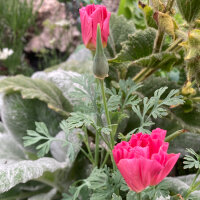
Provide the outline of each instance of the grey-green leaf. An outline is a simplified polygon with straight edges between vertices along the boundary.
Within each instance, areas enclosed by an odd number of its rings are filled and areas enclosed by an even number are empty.
[[[53,199],[53,198],[56,194],[57,190],[55,188],[51,190],[47,193],[44,193],[33,196],[27,199],[30,200],[49,200]]]
[[[113,200],[122,200],[121,196],[118,196],[114,193],[113,192],[112,199]]]
[[[38,99],[46,103],[47,103],[48,107],[53,110],[65,116],[68,116],[69,112],[73,111],[72,110],[71,104],[69,102],[63,95],[61,91],[52,83],[51,82],[37,79],[32,79],[28,77],[26,77],[22,75],[18,75],[18,76],[6,78],[0,81],[0,92],[9,93],[16,92],[16,91],[21,93],[22,97],[25,99]]]
[[[14,139],[14,138],[7,134],[0,134],[0,157],[1,159],[10,160],[21,160],[26,158],[26,156],[23,149]]]
[[[46,124],[50,134],[52,136],[56,135],[59,131],[59,124],[62,119],[63,119],[61,115],[47,107],[46,103],[43,102],[36,99],[22,99],[21,95],[18,93],[13,93],[11,94],[7,94],[4,98],[3,105],[1,113],[2,120],[5,127],[15,138],[21,144],[23,144],[23,139],[22,141],[23,136],[24,136],[28,135],[26,134],[27,130],[34,130],[35,128],[35,122],[37,121],[41,121],[45,123]]]
[[[6,192],[7,191],[16,185],[20,183],[25,183],[30,180],[39,178],[40,177],[46,172],[54,172],[59,169],[62,169],[70,165],[69,163],[61,163],[51,158],[44,158],[46,157],[33,161],[31,160],[13,161],[12,163],[2,164],[1,162],[0,167],[0,193]]]
[[[139,59],[134,61],[134,62],[129,65],[129,67],[139,67],[137,66],[144,68],[152,68],[156,69],[169,70],[175,63],[179,61],[180,57],[179,55],[172,52],[163,52],[161,53],[153,54],[149,56],[145,57]]]
[[[127,40],[129,34],[133,34],[135,31],[135,26],[133,22],[131,21],[125,20],[127,19],[123,16],[117,16],[116,14],[112,14],[110,20],[110,34],[108,39],[107,48],[105,49],[106,55],[110,58],[111,58],[115,57],[117,53],[119,53],[122,48],[122,47],[121,43]]]
[[[149,28],[147,29],[138,31],[135,33],[128,36],[128,40],[122,43],[122,50],[117,54],[115,58],[110,60],[110,62],[117,62],[117,63],[133,61],[139,59],[143,57],[149,56],[152,52],[153,50],[153,46],[156,35],[156,33],[155,29],[151,28]]]
[[[199,109],[198,107],[194,107],[192,111],[188,113],[185,113],[182,107],[183,106],[180,106],[176,108],[170,110],[169,113],[172,118],[173,119],[177,121],[177,123],[185,129],[195,133],[200,133],[200,123],[199,125],[200,118],[200,114]]]

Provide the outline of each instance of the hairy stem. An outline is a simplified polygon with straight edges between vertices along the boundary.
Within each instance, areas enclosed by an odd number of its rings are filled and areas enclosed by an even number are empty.
[[[196,187],[195,185],[197,178],[198,178],[200,174],[200,170],[199,168],[195,176],[191,185],[190,186],[190,187],[187,191],[186,195],[184,196],[184,200],[187,200],[191,193],[192,193],[197,186]],[[195,188],[193,187],[195,186]]]
[[[99,133],[97,130],[96,134],[95,143],[95,166],[97,166],[98,168],[99,156]]]
[[[101,89],[103,102],[104,106],[105,113],[107,122],[109,128],[113,128],[111,126],[111,122],[108,109],[107,105],[107,101],[105,93],[104,82],[104,80],[99,80],[100,82]],[[112,137],[112,133],[111,136],[111,140],[112,148],[114,145],[114,139]]]
[[[178,136],[186,132],[186,130],[184,129],[180,129],[182,130],[179,130],[173,133],[165,138],[165,142],[169,142],[174,139]]]
[[[157,53],[161,51],[162,50],[162,46],[164,37],[164,32],[160,29],[158,29],[155,41],[154,42],[153,53]]]
[[[111,149],[109,150],[111,158],[111,159],[113,166],[114,171],[116,168],[115,162],[112,154],[112,150],[114,147],[114,133],[113,133],[114,131],[112,127],[110,118],[108,109],[107,105],[107,101],[105,93],[104,82],[104,80],[99,79],[101,88],[102,96],[104,107],[106,117],[107,121],[108,127],[112,129],[112,131],[110,135]]]

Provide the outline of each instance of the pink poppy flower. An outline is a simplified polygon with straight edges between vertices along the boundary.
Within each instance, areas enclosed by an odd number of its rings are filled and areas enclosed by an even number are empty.
[[[95,50],[96,48],[97,26],[99,22],[101,30],[102,43],[104,48],[106,47],[109,34],[109,22],[111,14],[112,13],[108,12],[106,7],[102,5],[96,5],[92,4],[94,5],[89,5],[80,9],[79,10],[81,23],[82,37],[85,46],[91,50]]]
[[[113,153],[114,159],[119,170],[126,182],[130,189],[138,193],[142,191],[147,187],[159,184],[169,173],[171,171],[178,159],[180,154],[167,154],[169,143],[165,142],[164,141],[166,135],[166,131],[159,128],[152,131],[151,135],[139,133],[133,135],[128,143],[124,141],[118,144],[114,148]]]

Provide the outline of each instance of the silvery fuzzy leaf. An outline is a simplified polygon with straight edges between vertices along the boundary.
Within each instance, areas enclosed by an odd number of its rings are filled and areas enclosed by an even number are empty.
[[[10,135],[6,134],[1,134],[0,137],[0,189],[0,193],[6,192],[15,186],[20,183],[25,183],[30,180],[40,178],[46,172],[54,172],[58,170],[59,169],[63,169],[67,167],[71,167],[71,162],[70,164],[69,160],[61,163],[52,158],[48,158],[46,157],[36,160],[25,160],[26,156],[23,149],[20,146]]]
[[[33,196],[27,199],[30,200],[51,200],[55,195],[57,191],[55,188],[51,190],[47,193],[44,193]]]
[[[164,181],[168,187],[167,189],[171,192],[169,193],[177,194],[181,194],[182,196],[186,193],[190,186],[191,185],[186,182],[184,182],[187,178],[187,176],[183,177],[185,178],[182,177],[178,178],[180,177],[175,178],[169,177],[165,178]],[[196,200],[200,199],[200,191],[198,190],[193,192],[192,192],[190,196],[191,199]],[[180,180],[181,179],[183,180]]]
[[[32,161],[33,160],[26,160],[16,161],[14,160],[10,163],[5,163],[3,164],[0,159],[0,193],[6,192],[7,191],[16,185],[20,183],[25,183],[30,180],[39,178],[40,177],[46,172],[54,172],[59,169],[63,169],[70,166],[70,162],[65,162],[61,163],[52,158],[49,158],[45,157],[40,159]]]
[[[65,97],[66,98],[73,104],[73,99],[70,94],[76,89],[74,88],[79,86],[77,84],[73,82],[73,78],[81,76],[81,75],[75,72],[62,70],[63,69],[59,69],[54,71],[48,72],[37,72],[31,77],[34,79],[39,79],[51,81],[53,83],[60,89]]]
[[[70,146],[68,145],[63,146],[63,142],[61,141],[53,141],[50,146],[50,149],[51,153],[56,160],[62,162],[66,161],[66,158],[67,160],[69,154],[68,154],[70,150]],[[70,141],[73,145],[74,143],[74,147],[73,149],[74,153],[74,157],[75,159],[77,155],[80,150],[81,142],[81,141],[78,136],[79,133],[83,133],[84,132],[80,129],[74,129],[70,135],[69,134],[68,141]],[[63,130],[56,135],[56,137],[57,139],[66,140],[66,136]]]
[[[63,95],[59,88],[49,81],[40,79],[32,79],[28,77],[26,77],[22,75],[16,75],[18,76],[8,77],[2,80],[0,80],[0,92],[3,92],[4,94],[8,94],[16,92],[19,92],[23,98],[24,99],[37,99],[47,104],[49,108],[61,114],[61,115],[68,116],[72,109],[71,105],[68,101]]]
[[[169,153],[181,153],[181,157],[183,157],[187,154],[186,149],[187,148],[191,148],[195,151],[199,151],[199,145],[200,141],[199,134],[191,133],[192,132],[187,132],[183,134],[182,135],[177,137],[173,140],[170,143],[169,149]]]

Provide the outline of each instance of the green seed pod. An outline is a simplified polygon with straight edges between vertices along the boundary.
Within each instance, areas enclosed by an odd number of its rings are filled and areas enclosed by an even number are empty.
[[[155,12],[154,14],[154,18],[157,22],[158,23],[158,27],[167,34],[173,37],[174,40],[176,36],[175,37],[175,32],[178,28],[177,24],[176,23],[172,17],[168,14],[160,12]]]
[[[107,59],[104,53],[103,48],[101,37],[101,31],[100,26],[98,23],[97,30],[97,38],[96,53],[94,58],[93,67],[93,72],[96,78],[101,79],[105,79],[103,78],[108,77],[109,67]]]
[[[190,23],[194,21],[198,16],[200,12],[200,4],[199,0],[176,0],[179,10],[182,15],[188,23]]]

